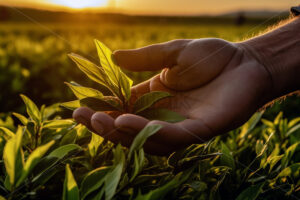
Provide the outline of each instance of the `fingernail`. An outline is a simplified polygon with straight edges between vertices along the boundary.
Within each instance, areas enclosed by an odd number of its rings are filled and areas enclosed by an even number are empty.
[[[97,120],[92,120],[92,126],[93,128],[97,133],[102,134],[104,130],[103,126],[101,122]]]

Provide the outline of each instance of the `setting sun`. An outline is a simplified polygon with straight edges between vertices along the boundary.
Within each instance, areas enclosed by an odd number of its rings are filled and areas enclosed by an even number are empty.
[[[107,0],[51,0],[51,2],[56,4],[72,8],[77,9],[86,8],[95,7],[99,7],[106,6],[107,4]]]

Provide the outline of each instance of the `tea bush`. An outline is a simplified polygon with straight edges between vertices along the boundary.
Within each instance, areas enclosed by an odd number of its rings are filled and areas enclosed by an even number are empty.
[[[22,95],[22,98],[26,105],[28,117],[13,112],[14,120],[18,121],[19,125],[14,127],[11,115],[0,122],[0,152],[1,156],[0,187],[1,199],[126,199],[296,199],[300,194],[300,181],[299,177],[300,165],[300,117],[289,121],[280,113],[272,122],[261,118],[263,113],[256,113],[249,121],[239,128],[202,144],[195,144],[172,154],[168,157],[160,157],[148,155],[144,153],[142,146],[146,139],[160,129],[159,125],[147,127],[140,132],[129,149],[111,143],[70,119],[62,119],[56,114],[59,109],[58,105],[47,107],[43,106],[39,109],[30,99]]]

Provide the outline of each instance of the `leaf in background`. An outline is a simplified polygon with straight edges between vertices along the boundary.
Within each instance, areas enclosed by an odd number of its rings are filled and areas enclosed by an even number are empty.
[[[294,126],[291,128],[289,130],[286,134],[286,137],[290,136],[290,135],[300,129],[300,124],[299,124],[295,126]]]
[[[92,137],[90,143],[88,145],[88,149],[91,156],[91,157],[95,157],[97,154],[97,152],[100,146],[104,140],[105,139],[100,136],[94,133],[92,133]]]
[[[244,138],[252,131],[260,120],[264,112],[265,111],[260,111],[262,112],[257,112],[254,114],[252,116],[242,127],[241,132],[239,135],[239,137]]]
[[[298,117],[292,120],[288,123],[288,127],[289,129],[296,125],[296,124],[300,122],[300,117]]]
[[[295,177],[295,178],[299,176],[300,170],[300,163],[296,163],[294,164],[293,164],[288,167],[283,169],[278,175],[275,179],[277,179],[281,177]]]
[[[74,144],[76,142],[77,136],[77,130],[75,129],[73,129],[71,130],[65,134],[63,136],[61,140],[59,145],[61,146],[69,144]]]
[[[29,99],[29,98],[24,95],[20,95],[24,102],[25,103],[27,112],[30,118],[32,118],[35,122],[39,124],[41,121],[41,114],[38,108],[34,102]]]
[[[164,99],[165,98],[173,96],[169,93],[167,92],[155,91],[153,92],[147,93],[142,96],[139,98],[137,100],[134,104],[133,111],[134,113],[138,113],[143,111],[150,107],[160,100]]]
[[[81,99],[89,97],[96,97],[100,98],[103,97],[103,94],[99,91],[95,89],[87,87],[82,86],[74,82],[69,82],[71,83],[65,82],[66,85],[71,89],[75,96],[79,99]]]
[[[3,158],[6,170],[7,173],[9,177],[9,181],[11,188],[6,189],[11,190],[15,185],[16,181],[20,178],[24,164],[24,160],[22,148],[22,144],[23,128],[19,128],[15,136],[11,137],[6,143],[3,153]]]
[[[274,126],[273,122],[270,121],[265,119],[261,119],[262,123],[266,125],[268,127],[274,129],[275,128],[275,124]]]
[[[80,199],[79,194],[79,190],[75,179],[70,168],[69,164],[67,164],[66,167],[66,171],[64,184],[63,191],[63,200],[78,200]]]
[[[110,171],[111,167],[100,167],[88,173],[84,178],[81,184],[80,191],[81,194],[83,199],[96,190],[97,190],[103,185],[105,181],[105,177],[109,171]],[[103,188],[100,190],[104,190]],[[101,199],[100,197],[99,199]]]
[[[125,155],[121,145],[119,144],[118,144],[114,151],[114,164],[112,170],[106,175],[105,182],[105,186],[104,184],[105,190],[105,199],[108,200],[112,199],[115,193],[119,183],[122,173],[125,162]]]
[[[5,200],[7,199],[2,196],[0,196],[0,200]]]
[[[50,153],[47,157],[55,157],[59,159],[61,159],[66,156],[66,155],[72,151],[77,150],[81,150],[81,147],[75,144],[68,144],[57,148]]]
[[[140,172],[141,171],[144,164],[145,158],[144,154],[144,150],[142,149],[141,148],[138,152],[138,155],[136,151],[134,151],[134,160],[133,171],[132,175],[130,179],[130,181],[131,183]]]
[[[60,106],[70,110],[74,110],[80,107],[80,101],[78,100],[73,100],[75,101],[64,102],[66,103],[61,103]]]
[[[287,167],[292,157],[298,148],[298,147],[300,144],[300,142],[299,142],[297,143],[296,143],[288,147],[285,151],[284,156],[281,161],[281,165],[283,169],[284,168]]]
[[[279,112],[279,113],[276,117],[274,121],[274,124],[277,125],[279,124],[282,119],[283,115],[283,112]]]
[[[138,114],[150,120],[157,120],[164,121],[172,123],[174,123],[182,121],[186,119],[185,117],[176,112],[168,110],[169,109],[156,108],[158,109],[148,109],[141,112]]]
[[[18,117],[18,119],[22,124],[26,126],[27,122],[28,124],[28,119],[24,116],[20,114],[14,112],[12,113],[17,119]]]
[[[221,164],[222,165],[230,167],[234,170],[235,168],[235,161],[233,156],[231,152],[228,147],[227,147],[225,143],[222,142],[221,145],[221,151],[223,155],[220,156],[220,160]]]
[[[270,173],[275,165],[281,160],[284,155],[280,155],[278,156],[274,156],[270,158],[268,158],[267,162],[265,164],[264,169],[267,165],[268,164],[270,165],[269,172]]]
[[[265,144],[263,146],[262,140],[260,144],[257,143],[256,149],[257,157],[259,157],[263,155],[266,151],[269,143],[270,141],[270,140],[274,134],[274,132],[272,132],[267,139]]]
[[[264,182],[257,184],[253,186],[248,187],[248,188],[241,192],[237,198],[235,199],[238,200],[253,200],[257,199],[257,198],[262,191],[263,185],[264,187]]]
[[[64,128],[68,128],[75,124],[76,123],[72,120],[67,120],[68,119],[64,120],[53,120],[44,122],[43,127],[43,128],[54,129]]]
[[[156,189],[152,190],[148,193],[144,195],[139,194],[135,199],[136,200],[151,200],[164,199],[165,195],[170,192],[176,188],[188,179],[193,171],[195,167],[195,166],[188,170],[178,173],[173,179],[164,185],[159,187]]]
[[[133,155],[134,151],[137,151],[142,148],[144,144],[149,137],[153,135],[163,127],[160,125],[149,125],[151,126],[147,126],[139,132],[137,136],[134,139],[132,143],[129,152],[128,157],[129,161]]]
[[[131,92],[131,88],[133,81],[124,73],[122,71],[115,63],[113,60],[113,55],[111,50],[105,45],[96,39],[95,42],[97,48],[98,54],[100,61],[101,66],[109,78],[110,80],[116,87],[121,89],[122,94],[118,95],[123,95],[127,101],[130,99]]]
[[[120,108],[117,104],[117,102],[116,102],[111,99],[106,100],[105,98],[102,99],[90,97],[89,98],[85,98],[80,100],[80,104],[81,106],[85,106],[90,108],[95,111],[119,111],[120,109]]]
[[[25,164],[23,170],[22,168],[22,173],[20,178],[18,180],[16,184],[17,187],[24,181],[32,170],[38,163],[40,160],[44,155],[50,148],[55,142],[54,140],[44,145],[40,146],[33,151],[29,156]]]
[[[0,127],[0,136],[1,136],[6,140],[10,139],[12,137],[16,135],[10,130],[4,127]]]

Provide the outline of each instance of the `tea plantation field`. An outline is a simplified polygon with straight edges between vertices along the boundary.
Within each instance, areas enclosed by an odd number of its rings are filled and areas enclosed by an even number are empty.
[[[0,23],[0,30],[0,200],[19,199],[134,199],[138,200],[147,199],[238,199],[300,199],[300,97],[293,96],[280,103],[276,103],[265,111],[257,113],[244,125],[222,136],[218,136],[203,144],[195,144],[165,157],[158,157],[145,154],[142,148],[144,139],[158,130],[159,126],[149,126],[139,133],[130,149],[115,145],[88,130],[83,126],[75,123],[70,117],[70,113],[62,113],[57,103],[73,100],[75,98],[63,82],[75,80],[82,85],[93,87],[105,92],[107,92],[86,78],[68,57],[68,53],[74,52],[98,63],[94,39],[100,40],[112,49],[135,48],[150,44],[181,38],[217,37],[236,42],[257,34],[265,29],[266,25],[257,26],[248,24],[237,26],[230,24],[153,24],[74,24],[52,23],[43,24],[21,23]],[[135,73],[126,72],[135,84],[153,76],[154,72]]]

